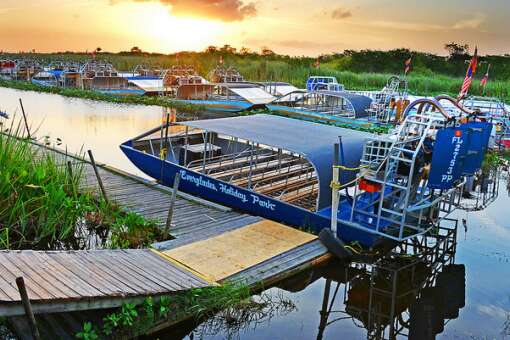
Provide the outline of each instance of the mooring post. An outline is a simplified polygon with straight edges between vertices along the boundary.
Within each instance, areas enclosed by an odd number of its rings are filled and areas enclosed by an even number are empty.
[[[339,190],[337,187],[339,180],[339,167],[338,169],[339,161],[339,153],[340,147],[339,143],[334,143],[333,167],[333,171],[331,191],[332,195],[332,209],[331,224],[330,228],[334,236],[337,237],[337,222],[339,199]]]
[[[96,163],[91,150],[90,149],[87,151],[92,165],[94,171],[103,197],[106,203],[109,204],[109,201],[99,173],[97,167]]]
[[[165,229],[167,235],[170,233],[171,224],[173,216],[173,212],[178,189],[180,181],[180,175],[181,174],[177,173],[174,178],[174,182],[173,187],[171,199],[170,206],[167,217]]]
[[[25,127],[28,135],[29,140],[31,137],[31,135],[27,120],[27,119],[23,105],[22,100],[23,99],[19,98],[19,102],[21,107],[22,113],[24,120]]]
[[[17,277],[16,282],[20,295],[21,299],[28,321],[32,335],[35,340],[40,340],[41,338],[39,331],[37,327],[35,317],[33,313],[31,305],[26,289],[23,277]]]

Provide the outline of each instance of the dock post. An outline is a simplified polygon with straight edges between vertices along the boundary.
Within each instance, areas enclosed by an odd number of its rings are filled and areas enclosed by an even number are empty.
[[[167,235],[170,233],[171,224],[173,216],[173,212],[178,189],[180,181],[180,175],[181,174],[177,173],[174,178],[174,182],[173,187],[171,199],[170,206],[168,213],[165,227],[165,231]]]
[[[29,139],[31,139],[31,135],[27,120],[26,114],[24,108],[21,97],[20,99],[19,97],[19,102],[21,107],[22,115],[23,115],[24,123],[28,136]]]
[[[331,230],[334,236],[337,237],[337,220],[339,200],[339,192],[335,185],[331,185],[332,201],[332,207],[331,226]],[[339,149],[340,147],[338,143],[334,143],[334,148],[333,174],[332,182],[336,184],[339,180],[339,168],[337,167],[339,163]]]
[[[32,335],[35,340],[40,340],[41,338],[39,331],[37,327],[35,317],[33,313],[29,298],[27,293],[23,277],[17,277],[16,282],[20,295],[21,299],[28,321]]]
[[[94,171],[103,197],[108,206],[109,202],[109,201],[102,181],[98,171],[96,163],[91,150],[90,149],[87,151],[92,165]]]

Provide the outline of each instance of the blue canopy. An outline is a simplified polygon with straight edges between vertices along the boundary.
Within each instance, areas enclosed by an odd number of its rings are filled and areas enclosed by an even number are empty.
[[[349,167],[358,167],[360,162],[365,141],[371,134],[364,132],[277,116],[264,114],[257,115],[194,121],[180,122],[179,124],[243,139],[300,154],[314,166],[319,182],[318,210],[331,205],[331,196],[329,188],[332,177],[332,167],[334,156],[334,144],[338,143],[341,137],[341,147],[340,164]],[[355,178],[356,172],[350,171],[342,171],[341,183],[346,183]]]
[[[325,94],[329,96],[342,98],[347,101],[352,105],[356,118],[365,117],[369,114],[365,111],[371,106],[372,100],[370,97],[358,94],[342,91],[332,91],[322,90],[317,92]]]

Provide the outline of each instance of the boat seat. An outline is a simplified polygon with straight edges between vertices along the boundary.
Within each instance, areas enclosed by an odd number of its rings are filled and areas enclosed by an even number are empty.
[[[251,171],[251,175],[280,168],[284,168],[293,165],[301,163],[305,160],[297,158],[290,158],[285,160],[274,160],[257,164],[253,164]],[[250,172],[250,165],[243,167],[210,174],[213,178],[220,179],[230,181],[236,178],[249,176]]]
[[[210,167],[206,163],[206,172],[209,174],[214,174],[215,172],[219,172],[232,169],[237,169],[241,167],[249,167],[250,161],[250,156],[247,156],[240,159],[223,161]],[[279,156],[276,154],[271,155],[263,155],[258,157],[254,156],[253,159],[253,164],[259,164],[262,162],[266,162],[274,160]]]
[[[288,203],[295,203],[303,199],[311,197],[312,195],[316,195],[318,191],[318,187],[317,185],[313,185],[308,188],[286,193],[280,197],[280,200],[284,201]]]
[[[250,155],[235,158],[235,155],[231,155],[231,157],[224,156],[220,159],[206,160],[206,170],[209,172],[219,169],[231,168],[236,166],[249,164],[250,160]],[[277,156],[276,152],[271,154],[264,154],[254,155],[254,159],[258,159],[258,161],[263,160],[269,160],[273,159]],[[197,171],[202,171],[202,164],[200,163],[195,166],[189,167],[190,170]]]
[[[255,191],[259,193],[272,196],[279,193],[284,191],[291,192],[296,191],[300,189],[305,188],[308,186],[319,183],[316,177],[311,177],[311,178],[307,175],[301,177],[291,178],[287,180],[283,180],[279,182],[265,185],[261,187],[255,188]]]
[[[303,164],[297,164],[285,168],[281,168],[267,172],[263,172],[263,173],[252,176],[251,181],[253,186],[257,183],[264,183],[269,181],[273,181],[277,180],[283,176],[293,176],[309,172],[314,167],[308,166],[303,166]],[[231,183],[235,185],[242,186],[247,186],[249,182],[249,177],[244,177],[232,181]]]

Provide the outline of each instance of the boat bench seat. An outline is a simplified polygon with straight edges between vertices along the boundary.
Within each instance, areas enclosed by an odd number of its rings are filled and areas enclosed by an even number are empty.
[[[290,158],[285,160],[274,160],[266,162],[255,164],[251,167],[251,174],[260,174],[258,173],[274,170],[280,168],[284,168],[293,165],[302,163],[305,160],[297,158]],[[230,181],[242,177],[247,177],[250,173],[250,165],[243,167],[210,174],[213,178],[220,179]]]
[[[276,193],[285,192],[287,193],[296,191],[318,183],[317,177],[310,177],[307,173],[307,175],[299,177],[292,178],[275,183],[267,184],[263,186],[255,188],[256,192],[267,195],[273,195]]]
[[[311,172],[309,171],[315,169],[311,166],[303,166],[303,163],[283,168],[281,168],[251,176],[251,180],[252,186],[258,183],[265,183],[269,181],[273,182],[279,179],[284,176],[295,176],[301,174]],[[231,181],[232,184],[240,186],[247,186],[249,182],[249,177],[244,177]]]
[[[230,156],[232,157],[224,156],[220,159],[206,160],[205,168],[209,174],[215,170],[220,170],[238,167],[244,165],[249,164],[251,156],[250,155],[239,157],[235,157],[235,155]],[[272,160],[277,157],[277,153],[270,154],[259,154],[258,157],[255,153],[253,157],[260,162],[260,160]],[[188,168],[194,171],[198,171],[198,172],[202,170],[202,163],[198,163],[200,164]]]

